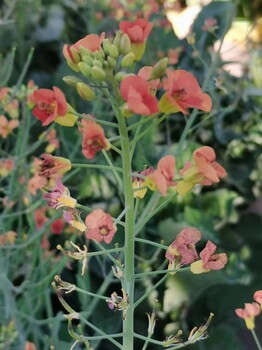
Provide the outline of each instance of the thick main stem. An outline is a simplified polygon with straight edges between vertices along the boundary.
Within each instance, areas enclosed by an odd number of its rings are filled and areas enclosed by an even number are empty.
[[[129,305],[127,310],[125,319],[123,321],[123,350],[133,350],[134,326],[134,280],[135,282],[134,273],[134,253],[135,237],[134,228],[135,224],[134,207],[134,198],[132,185],[131,164],[131,157],[128,134],[125,120],[123,116],[120,114],[118,119],[119,125],[119,130],[121,138],[122,157],[123,179],[124,186],[125,206],[126,211],[125,218],[125,250],[124,273],[124,279],[123,288],[128,295]]]

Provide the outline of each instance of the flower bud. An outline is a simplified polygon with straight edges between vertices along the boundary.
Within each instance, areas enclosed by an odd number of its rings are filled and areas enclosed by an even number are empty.
[[[132,47],[131,42],[129,36],[125,33],[121,36],[120,41],[119,50],[122,54],[126,55],[132,52]]]
[[[84,62],[90,65],[91,67],[93,64],[93,59],[94,61],[93,57],[89,56],[84,56],[82,60]]]
[[[76,88],[79,95],[84,99],[90,101],[94,99],[95,98],[95,94],[94,92],[87,84],[83,83],[77,83]]]
[[[119,50],[120,45],[120,41],[123,34],[121,31],[117,31],[115,37],[113,41],[113,45],[115,45]]]
[[[131,66],[134,62],[135,57],[133,53],[131,51],[130,53],[124,56],[121,62],[121,67],[126,68]]]
[[[115,79],[119,82],[120,82],[128,75],[124,72],[119,72],[115,75]]]
[[[104,80],[106,78],[106,74],[104,70],[101,68],[97,66],[93,66],[91,70],[92,78],[96,80]]]
[[[93,66],[96,66],[102,68],[103,66],[103,64],[100,60],[96,59],[93,61]]]
[[[80,46],[79,49],[82,60],[85,58],[83,57],[91,57],[92,59],[93,55],[93,52],[86,48],[82,46]]]
[[[108,56],[107,59],[107,61],[109,65],[111,68],[115,68],[117,63],[116,59],[110,56]]]
[[[168,58],[166,57],[164,58],[163,58],[156,63],[153,68],[150,79],[151,79],[155,80],[160,78],[165,74],[168,62]]]
[[[76,87],[76,84],[80,82],[82,82],[82,80],[74,76],[65,76],[64,78],[63,76],[63,81],[67,84],[72,87]]]
[[[111,45],[111,47],[109,51],[109,55],[114,58],[117,58],[119,56],[119,52],[117,46],[115,45]]]
[[[110,48],[112,44],[111,43],[109,39],[104,39],[103,42],[103,49],[106,54],[109,55]]]
[[[85,77],[90,78],[91,76],[91,66],[88,64],[83,62],[79,62],[81,63],[78,63],[78,66],[81,72]]]

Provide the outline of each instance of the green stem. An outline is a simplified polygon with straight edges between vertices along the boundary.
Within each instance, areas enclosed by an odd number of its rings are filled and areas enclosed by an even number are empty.
[[[134,304],[134,308],[136,308],[142,301],[148,297],[152,292],[153,291],[167,279],[168,275],[167,273],[166,275],[161,278],[156,284],[145,292],[142,297],[139,298]]]
[[[94,164],[84,164],[76,163],[72,163],[71,165],[72,167],[81,168],[88,168],[95,169],[108,170],[122,172],[122,169],[118,167],[110,166],[106,165]]]
[[[158,341],[150,338],[149,340],[149,338],[136,333],[134,334],[136,338],[144,340],[153,344],[159,345],[163,347],[163,341]]]
[[[157,275],[162,274],[176,273],[190,270],[190,267],[186,268],[178,269],[172,269],[168,270],[168,269],[163,270],[151,271],[135,274],[135,278],[142,278],[146,276],[153,276]]]
[[[137,242],[138,242],[142,243],[147,244],[158,247],[158,248],[165,249],[165,251],[168,247],[168,246],[152,241],[145,239],[136,237],[135,240]]]
[[[110,158],[105,150],[102,150],[102,152],[109,165],[109,166],[111,169],[115,177],[117,182],[121,189],[123,189],[123,184],[121,179],[117,172],[117,171],[114,170],[114,167],[112,162]]]
[[[123,267],[122,266],[117,259],[116,259],[108,252],[109,251],[102,246],[104,245],[102,245],[98,242],[94,240],[93,242],[98,246],[101,251],[103,251],[104,255],[105,255],[122,271],[123,271]]]
[[[251,332],[257,346],[258,350],[262,350],[262,348],[258,338],[254,330],[255,329],[251,329]]]
[[[134,273],[135,275],[134,262],[135,234],[134,229],[135,225],[134,206],[134,198],[132,184],[130,143],[125,119],[121,114],[119,109],[116,109],[119,128],[120,139],[121,143],[122,157],[123,181],[124,185],[125,207],[126,211],[125,218],[125,251],[123,287],[124,291],[128,294],[129,306],[126,312],[126,316],[123,320],[123,350],[133,350],[134,332],[133,334],[134,326]],[[112,81],[115,96],[119,106],[121,102],[118,87]]]

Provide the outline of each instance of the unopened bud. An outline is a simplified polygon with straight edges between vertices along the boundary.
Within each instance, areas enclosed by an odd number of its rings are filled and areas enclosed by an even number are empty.
[[[119,56],[119,52],[118,49],[116,45],[111,45],[109,52],[109,55],[114,58],[117,58]]]
[[[160,78],[165,74],[168,62],[168,58],[166,57],[158,61],[154,66],[152,71],[151,76],[150,78],[154,80]]]
[[[112,44],[111,43],[109,39],[104,39],[103,42],[103,49],[106,54],[109,55],[110,48]]]
[[[115,68],[117,63],[116,59],[110,56],[108,56],[107,59],[107,61],[109,65],[111,68]]]
[[[102,68],[103,66],[103,64],[100,60],[96,59],[93,61],[93,66],[96,66]]]
[[[84,56],[82,59],[82,61],[90,65],[91,67],[93,64],[93,62],[94,58],[90,56]]]
[[[133,53],[131,52],[129,53],[123,57],[121,62],[121,66],[124,68],[130,67],[134,62],[135,57]]]
[[[113,41],[113,45],[114,45],[119,48],[120,46],[120,41],[123,34],[121,31],[117,31],[115,37]]]
[[[96,80],[104,80],[106,78],[106,74],[104,70],[101,68],[97,66],[93,66],[91,70],[92,78]]]
[[[92,57],[93,57],[93,52],[86,48],[82,46],[80,46],[79,49],[82,60],[83,60],[85,56]]]
[[[79,95],[84,99],[90,101],[94,99],[95,98],[95,94],[94,92],[87,84],[83,83],[77,83],[76,88]]]
[[[76,84],[82,82],[82,80],[74,76],[65,76],[64,78],[63,76],[63,81],[70,86],[75,87],[76,87]]]
[[[90,78],[91,76],[91,66],[88,64],[83,62],[79,62],[81,63],[78,63],[78,66],[82,74],[86,77]]]
[[[119,50],[122,54],[126,55],[132,52],[132,47],[131,42],[129,36],[125,33],[121,35],[120,41]]]
[[[98,59],[99,60],[103,60],[105,56],[104,53],[105,52],[101,49],[98,50],[94,52],[93,53],[94,58]]]
[[[119,82],[120,82],[128,75],[124,72],[119,72],[115,75],[115,79]]]

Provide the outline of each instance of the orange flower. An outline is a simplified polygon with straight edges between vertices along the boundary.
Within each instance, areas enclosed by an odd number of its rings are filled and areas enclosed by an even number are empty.
[[[166,92],[161,98],[159,102],[158,106],[161,112],[168,113],[175,113],[179,111],[185,114],[189,114],[188,108],[197,108],[206,112],[210,111],[212,106],[212,102],[210,96],[205,93],[203,93],[195,77],[191,73],[184,70],[177,70],[175,71],[167,70],[167,78],[164,85]]]
[[[37,229],[41,229],[45,223],[48,219],[46,215],[46,207],[42,207],[37,209],[34,211],[34,218],[36,226]]]
[[[66,57],[67,62],[70,67],[71,68],[76,71],[80,71],[77,65],[81,60],[80,52],[80,48],[81,46],[93,52],[97,51],[100,48],[105,36],[105,33],[103,33],[99,36],[95,34],[90,34],[81,39],[74,44],[73,45],[69,45],[65,44],[63,48],[63,52],[65,59]]]
[[[88,215],[87,216],[85,220],[85,223],[87,228],[86,237],[97,241],[100,242],[103,240],[108,244],[111,242],[114,236],[117,229],[112,220],[111,216],[100,209],[96,209]]]
[[[63,232],[64,224],[65,224],[64,220],[60,218],[60,219],[55,220],[50,226],[50,231],[54,234],[61,234]]]
[[[200,256],[201,260],[199,260],[191,264],[191,272],[195,274],[198,274],[210,271],[211,270],[219,270],[223,268],[227,262],[227,256],[225,253],[213,254],[216,251],[217,247],[215,244],[210,241],[208,241],[204,249],[201,251]]]
[[[153,96],[155,96],[158,89],[160,88],[161,84],[160,79],[150,80],[153,69],[153,67],[149,66],[145,66],[139,70],[138,75],[139,76],[145,80],[147,81],[148,87],[148,92]]]
[[[260,311],[260,307],[257,303],[253,302],[254,303],[245,303],[245,305],[244,309],[238,308],[235,311],[236,315],[241,318],[245,320],[245,322],[247,329],[252,330],[255,328],[255,324],[254,320],[256,316],[260,314],[261,310]]]
[[[194,161],[193,165],[190,161],[187,162],[182,170],[180,170],[180,174],[183,176],[183,180],[179,182],[176,188],[177,192],[181,195],[183,195],[193,188],[197,184],[208,185],[219,182],[221,178],[225,177],[227,174],[224,168],[220,164],[215,161],[216,155],[212,147],[206,146],[202,146],[194,151],[193,156]]]
[[[169,261],[169,269],[173,269],[177,266],[189,264],[195,261],[198,257],[195,247],[195,245],[201,238],[201,232],[194,228],[187,227],[182,230],[177,236],[176,238],[168,248],[165,256]]]
[[[149,22],[145,19],[140,18],[132,22],[126,21],[122,21],[120,24],[120,29],[122,32],[127,34],[131,42],[132,51],[133,51],[135,58],[136,61],[139,61],[142,57],[144,53],[146,44],[146,41],[152,29],[153,25],[153,24]]]
[[[3,115],[1,115],[0,118],[0,136],[2,136],[2,138],[6,139],[8,135],[12,132],[12,130],[19,126],[19,122],[18,120],[14,120],[8,121],[8,119]]]
[[[27,341],[26,341],[24,350],[37,350],[37,349],[34,343]]]
[[[6,160],[2,159],[4,160],[0,160],[0,177],[4,177],[8,175],[14,168],[14,161],[11,159],[4,159]]]
[[[43,177],[56,179],[62,176],[63,174],[71,169],[71,164],[70,160],[66,159],[67,158],[53,156],[49,154],[42,154],[41,157],[44,160],[40,163],[39,168],[39,176],[43,176]]]
[[[53,87],[53,91],[48,89],[39,89],[34,92],[34,101],[36,105],[32,112],[35,117],[41,121],[43,126],[46,126],[53,122],[57,118],[66,115],[68,109],[66,100],[65,96],[61,90],[57,87]]]
[[[38,190],[47,185],[47,179],[44,177],[37,175],[39,174],[34,174],[32,178],[29,179],[28,184],[28,192],[32,194],[34,196],[36,195],[37,191]]]
[[[126,21],[122,21],[119,26],[121,31],[125,33],[129,36],[131,43],[134,43],[139,44],[144,43],[147,39],[152,29],[153,25],[153,24],[144,19],[139,18],[141,19],[138,19],[133,22]]]
[[[177,184],[173,181],[175,173],[175,166],[176,162],[175,157],[171,156],[172,155],[168,155],[164,157],[158,162],[157,168],[154,172],[147,176],[145,183],[149,188],[153,191],[157,189],[163,196],[166,196],[167,191],[168,187],[177,185]]]
[[[83,119],[81,123],[83,127],[79,129],[81,131],[83,135],[82,146],[82,152],[84,156],[88,159],[93,159],[98,151],[102,150],[103,149],[108,150],[110,149],[110,145],[108,141],[105,137],[104,131],[102,127],[94,121],[93,120]]]
[[[158,112],[157,99],[149,93],[150,85],[140,76],[127,76],[121,83],[120,88],[120,92],[122,97],[127,103],[127,109],[137,114],[148,116]]]

